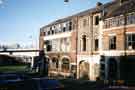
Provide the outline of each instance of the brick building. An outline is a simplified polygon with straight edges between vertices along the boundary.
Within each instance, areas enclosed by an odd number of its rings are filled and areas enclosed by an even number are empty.
[[[101,56],[100,58],[101,44],[101,33],[100,31],[102,27],[102,23],[100,23],[101,14],[101,10],[100,8],[102,7],[102,3],[97,3],[97,5],[96,7],[80,13],[78,15],[78,30],[77,28],[78,34],[78,41],[77,45],[78,49],[77,58],[77,64],[78,68],[77,73],[78,77],[76,78],[81,78],[85,79],[96,80],[97,77],[99,77],[99,70],[100,60]]]
[[[57,20],[45,26],[40,29],[40,35],[39,39],[40,43],[39,42],[40,49],[44,49],[46,51],[46,55],[48,59],[50,64],[49,63],[50,68],[49,71],[50,75],[63,75],[64,77],[69,76],[73,76],[75,72],[78,78],[88,79],[92,80],[96,80],[97,77],[100,77],[102,79],[127,79],[134,78],[135,72],[134,70],[135,66],[135,60],[134,62],[135,56],[135,4],[134,0],[113,0],[113,1],[103,4],[99,2],[97,3],[96,7],[93,8],[65,18]]]
[[[76,41],[76,24],[77,22],[76,17],[72,16],[68,17],[65,18],[61,19],[60,19],[46,26],[41,28],[40,37],[40,49],[44,49],[49,60],[50,65],[49,70],[49,74],[52,75],[63,75],[65,77],[73,75],[75,73],[76,73]]]
[[[108,11],[105,16],[104,21],[103,19],[104,24],[103,31],[102,29],[103,37],[103,42],[102,42],[104,46],[101,48],[103,48],[101,64],[102,69],[101,71],[101,75],[103,79],[120,79],[131,80],[135,79],[134,77],[135,73],[134,69],[135,67],[135,29],[135,1],[133,0],[115,0],[115,2],[111,5],[104,9],[104,10]]]

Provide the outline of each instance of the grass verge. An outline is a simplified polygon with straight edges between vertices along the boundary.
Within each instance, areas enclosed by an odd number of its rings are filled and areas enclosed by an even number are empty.
[[[0,72],[3,73],[11,73],[22,72],[26,72],[26,69],[27,65],[8,65],[6,66],[0,66]]]

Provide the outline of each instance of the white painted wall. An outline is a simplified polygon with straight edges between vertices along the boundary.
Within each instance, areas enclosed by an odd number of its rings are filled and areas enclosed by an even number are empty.
[[[77,70],[78,73],[77,73],[79,77],[79,62],[82,61],[90,63],[89,64],[89,76],[90,80],[91,80],[95,81],[97,76],[95,74],[95,68],[97,68],[93,65],[98,64],[99,66],[100,62],[100,55],[90,55],[92,56],[88,55],[78,55],[77,58],[78,58],[77,63],[78,69],[77,67],[78,72]]]

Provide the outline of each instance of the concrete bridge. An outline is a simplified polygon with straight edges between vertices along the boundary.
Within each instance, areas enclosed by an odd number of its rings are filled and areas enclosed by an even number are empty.
[[[0,50],[0,54],[2,55],[5,54],[3,55],[8,55],[18,57],[24,58],[24,62],[30,62],[31,64],[32,65],[33,65],[33,61],[35,56],[38,56],[40,50],[36,49],[7,49],[5,50]]]
[[[13,55],[15,53],[28,53],[32,52],[37,53],[41,50],[35,49],[7,49],[5,50],[0,50],[0,54],[4,54]]]

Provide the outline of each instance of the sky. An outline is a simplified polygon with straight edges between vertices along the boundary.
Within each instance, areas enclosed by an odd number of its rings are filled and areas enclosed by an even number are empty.
[[[96,2],[100,2],[105,3],[110,1],[112,0],[69,0],[69,2],[68,3],[64,3],[64,0],[0,0],[0,44],[11,44],[18,43],[22,45],[26,45],[33,44],[36,48],[38,47],[39,31],[41,27],[50,23],[55,20],[68,16],[75,14],[82,11],[86,10],[95,6],[96,4]]]

